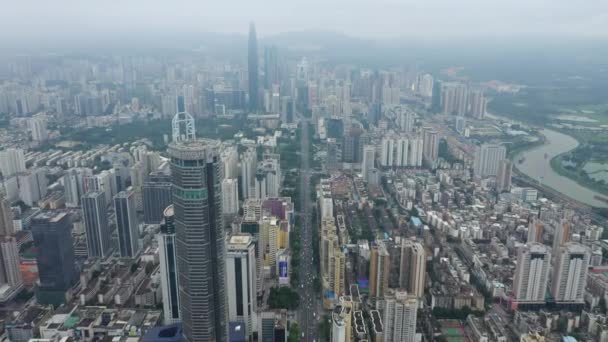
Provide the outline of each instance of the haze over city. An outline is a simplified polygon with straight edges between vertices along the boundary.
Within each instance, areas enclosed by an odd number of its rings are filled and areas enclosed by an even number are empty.
[[[608,340],[608,1],[359,0],[227,1],[93,0],[22,1],[0,5],[0,342],[587,342]]]

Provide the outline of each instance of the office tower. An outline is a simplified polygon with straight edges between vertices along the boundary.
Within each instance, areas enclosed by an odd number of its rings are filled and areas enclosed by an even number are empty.
[[[371,145],[367,145],[363,147],[363,158],[361,166],[361,170],[363,179],[366,181],[368,180],[368,176],[369,172],[374,168],[375,151],[375,147]]]
[[[589,247],[576,243],[570,242],[561,246],[558,251],[554,256],[554,267],[551,285],[551,293],[555,301],[559,303],[584,303],[584,297],[587,278],[587,272],[591,253]]]
[[[135,194],[130,188],[126,191],[122,191],[117,194],[114,199],[119,247],[120,256],[133,258],[139,253],[139,231],[137,215],[136,211]]]
[[[565,219],[561,219],[555,227],[553,241],[552,252],[555,256],[559,252],[559,248],[571,240],[571,223]]]
[[[539,243],[543,243],[544,226],[543,222],[538,219],[539,218],[533,217],[529,224],[527,240],[527,243],[537,242]]]
[[[14,234],[14,225],[13,220],[14,216],[9,201],[0,194],[0,235],[10,235]]]
[[[237,214],[239,210],[238,187],[238,183],[237,179],[224,179],[221,184],[222,200],[222,212],[226,215],[230,215]]]
[[[29,206],[33,206],[41,199],[47,195],[47,187],[46,168],[37,168],[23,172],[18,175],[19,189],[19,196],[22,201]]]
[[[18,173],[26,171],[25,159],[24,158],[24,153],[22,149],[14,148],[8,148],[0,152],[0,171],[3,177],[7,178]]]
[[[387,290],[390,270],[390,256],[383,241],[376,241],[374,246],[372,246],[370,254],[370,274],[369,278],[370,297],[381,298]]]
[[[418,299],[414,296],[410,296],[404,291],[391,292],[382,299],[378,301],[377,306],[378,311],[382,312],[383,324],[383,342],[414,342],[416,335],[416,326],[418,303]]]
[[[496,176],[498,173],[500,162],[506,158],[506,149],[504,146],[496,144],[483,144],[476,147],[474,161],[474,176],[479,177]]]
[[[512,171],[513,166],[511,161],[507,159],[502,159],[499,163],[498,171],[496,181],[496,189],[498,192],[509,191],[511,187]]]
[[[533,242],[519,248],[517,259],[517,266],[515,272],[513,283],[513,293],[515,301],[520,303],[524,302],[544,302],[546,289],[549,278],[549,274],[551,262],[551,253],[547,247],[539,243]]]
[[[76,270],[74,259],[74,253],[70,218],[66,212],[44,211],[35,216],[31,222],[31,228],[33,236],[34,244],[38,252],[36,256],[39,278],[39,285],[37,291],[37,297],[38,303],[45,305],[59,305],[65,303],[66,299],[66,292],[70,290],[77,280],[79,276]]]
[[[164,324],[172,324],[180,321],[180,305],[178,292],[179,292],[177,268],[174,214],[174,209],[171,204],[163,211],[163,218],[158,236],[160,270],[161,274],[161,283],[163,303]]]
[[[355,163],[360,162],[361,158],[360,153],[361,145],[361,135],[363,134],[363,130],[359,127],[351,127],[346,131],[344,136],[343,149],[342,153],[343,161],[347,163]]]
[[[424,160],[428,161],[431,165],[435,163],[438,157],[439,143],[439,132],[431,127],[423,127],[423,156]]]
[[[424,248],[421,243],[408,240],[402,240],[401,249],[401,253],[399,273],[399,287],[407,289],[408,293],[419,298],[424,295],[426,276],[426,254]]]
[[[45,119],[41,117],[33,117],[28,120],[29,129],[33,142],[42,142],[47,140],[48,138],[47,124]]]
[[[188,140],[169,144],[168,153],[171,158],[171,171],[173,182],[173,202],[175,213],[176,245],[180,291],[179,292],[183,330],[185,341],[227,341],[228,328],[225,256],[225,237],[222,224],[220,181],[219,142],[212,140]]]
[[[100,192],[89,192],[82,197],[83,218],[86,230],[87,248],[89,257],[96,257],[105,258],[111,254],[111,233],[108,220],[108,211],[104,193]]]
[[[280,72],[278,50],[277,46],[268,46],[264,48],[264,83],[265,89],[272,89],[273,85],[277,85],[280,80]]]
[[[482,90],[478,89],[470,92],[469,100],[470,102],[470,108],[469,112],[471,116],[477,119],[482,119],[485,117],[487,102],[486,98],[485,98]]]
[[[144,223],[149,224],[159,224],[163,218],[163,212],[172,202],[172,195],[171,190],[172,188],[169,175],[165,181],[162,177],[159,181],[154,181],[151,179],[143,184],[142,189],[143,213]]]
[[[85,179],[85,192],[95,191],[102,192],[106,198],[106,203],[111,203],[113,198],[116,193],[116,180],[112,170],[105,170],[100,173],[92,176]],[[133,177],[132,180],[133,183]]]
[[[23,281],[20,269],[20,264],[19,249],[15,237],[9,236],[0,237],[0,302],[3,303],[11,299],[20,292],[23,286]]]
[[[257,155],[255,149],[251,148],[244,152],[241,158],[241,163],[240,167],[241,173],[241,193],[244,199],[251,198],[255,198],[255,176],[257,169]]]
[[[259,90],[258,77],[259,79],[258,70],[258,58],[257,41],[255,25],[251,22],[249,30],[248,53],[248,79],[249,85],[248,89],[249,93],[249,108],[250,112],[257,112],[259,109]]]
[[[226,262],[228,304],[229,322],[242,322],[246,324],[246,336],[252,336],[253,332],[257,330],[257,319],[255,315],[257,311],[257,297],[255,283],[257,279],[256,270],[255,244],[251,235],[247,234],[237,234],[230,237],[227,242],[227,253]]]

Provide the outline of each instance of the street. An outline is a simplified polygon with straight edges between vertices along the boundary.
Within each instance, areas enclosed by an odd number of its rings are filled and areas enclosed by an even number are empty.
[[[300,185],[301,221],[301,232],[302,246],[301,251],[300,280],[301,284],[299,289],[294,289],[299,292],[301,297],[301,302],[298,314],[298,321],[301,333],[300,341],[309,341],[314,342],[318,340],[317,333],[317,320],[318,316],[313,315],[313,312],[317,312],[317,299],[313,284],[314,272],[315,268],[313,261],[312,229],[315,229],[311,223],[310,198],[310,193],[309,150],[310,146],[309,135],[309,122],[305,119],[300,121],[301,127],[301,143]]]

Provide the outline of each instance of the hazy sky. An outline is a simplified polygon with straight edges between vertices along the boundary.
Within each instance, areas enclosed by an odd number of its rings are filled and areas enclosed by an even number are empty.
[[[310,30],[331,30],[357,36],[373,38],[390,38],[404,36],[483,36],[532,34],[608,36],[608,0],[220,0],[216,1],[204,0],[0,0],[0,37],[15,37],[21,33],[28,36],[71,35],[132,32],[219,32],[246,33],[249,21],[255,21],[260,36],[289,31]]]

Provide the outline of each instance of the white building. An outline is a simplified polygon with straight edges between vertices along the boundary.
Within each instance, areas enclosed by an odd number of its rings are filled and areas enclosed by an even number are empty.
[[[251,235],[247,234],[238,234],[230,237],[227,244],[226,268],[227,280],[228,312],[230,321],[235,321],[242,322],[247,326],[246,336],[252,336],[254,331],[257,331],[257,319],[256,315],[257,309],[256,284],[256,268],[255,245]]]
[[[368,181],[368,176],[370,172],[374,167],[375,151],[375,147],[370,145],[367,145],[363,147],[363,155],[361,168],[362,176],[364,180]]]
[[[418,167],[422,166],[423,154],[423,141],[420,137],[414,136],[394,136],[392,137],[386,137],[382,139],[380,165],[384,167]]]
[[[513,166],[511,161],[507,159],[504,159],[499,162],[499,166],[497,175],[496,180],[496,189],[498,192],[509,191],[511,187],[512,175],[512,168]]]
[[[238,183],[237,179],[224,179],[221,184],[222,206],[222,213],[228,215],[237,214],[239,210],[238,187]]]
[[[26,170],[25,160],[24,157],[24,153],[22,149],[13,148],[9,148],[3,151],[0,151],[0,170],[4,178],[9,178],[8,177]]]
[[[250,148],[242,154],[241,159],[240,165],[241,179],[241,192],[244,199],[251,198],[255,198],[255,176],[257,169],[257,158],[256,149]]]
[[[485,144],[476,147],[474,162],[474,176],[479,177],[496,176],[498,173],[500,162],[506,158],[506,149],[504,146],[495,144]]]
[[[48,136],[47,125],[46,120],[42,117],[37,116],[29,119],[28,124],[31,136],[33,141],[38,142],[42,142],[48,140]]]
[[[551,262],[551,253],[547,247],[539,243],[529,243],[519,248],[517,259],[517,266],[514,277],[513,284],[513,294],[517,302],[543,302],[545,299],[545,295],[549,278],[549,274]]]
[[[40,168],[18,174],[19,192],[19,197],[23,202],[29,206],[32,206],[47,194],[47,182],[45,169]]]
[[[586,246],[576,243],[570,242],[560,247],[557,255],[554,255],[555,263],[551,286],[551,293],[556,302],[580,303],[584,303],[584,296],[587,278],[587,273],[590,257],[590,249]]]
[[[401,292],[397,291],[392,295],[386,295],[383,300],[378,301],[377,308],[382,314],[384,329],[383,338],[383,342],[412,342],[416,341],[416,324],[418,304],[418,299],[413,296],[409,296],[405,291]]]
[[[0,302],[5,302],[16,296],[23,286],[23,281],[20,269],[19,249],[17,246],[17,242],[15,238],[10,236],[5,236],[0,242],[1,265],[0,274]]]

